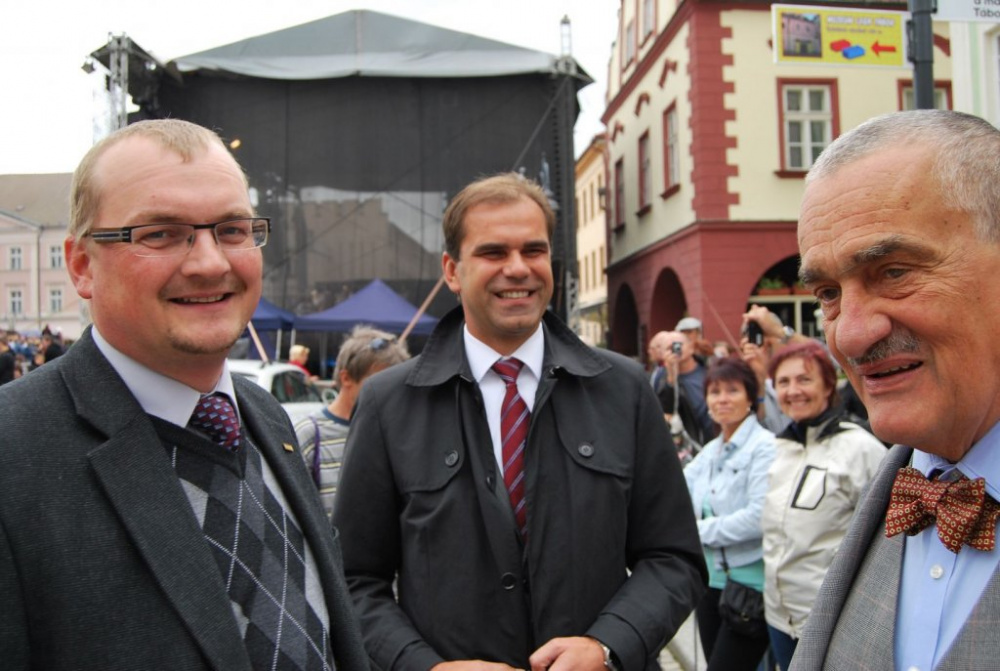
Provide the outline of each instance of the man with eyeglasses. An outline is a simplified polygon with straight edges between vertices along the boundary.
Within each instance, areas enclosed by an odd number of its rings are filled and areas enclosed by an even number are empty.
[[[343,537],[345,571],[373,663],[386,671],[543,671],[658,671],[658,655],[703,594],[706,572],[690,498],[657,400],[641,367],[621,355],[589,347],[547,310],[553,291],[551,245],[555,216],[542,189],[515,173],[479,179],[453,197],[444,215],[443,277],[462,303],[440,321],[419,357],[371,377],[363,388],[352,423],[333,518]]]
[[[73,176],[70,232],[65,244],[68,271],[80,296],[89,301],[93,324],[64,356],[0,391],[0,664],[5,669],[334,669],[368,669],[358,626],[347,599],[338,546],[297,450],[289,419],[269,394],[229,373],[225,356],[250,319],[261,293],[262,253],[271,224],[253,211],[244,174],[216,134],[186,121],[162,120],[131,124],[92,147]]]

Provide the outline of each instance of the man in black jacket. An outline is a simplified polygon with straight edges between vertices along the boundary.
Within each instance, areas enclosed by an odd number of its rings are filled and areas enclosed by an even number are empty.
[[[348,441],[334,521],[342,533],[346,574],[371,658],[382,670],[538,669],[588,671],[615,668],[637,671],[658,669],[657,655],[691,611],[704,589],[705,569],[691,505],[659,405],[641,368],[623,356],[586,346],[546,309],[553,290],[550,244],[555,217],[540,187],[509,173],[477,181],[455,196],[444,216],[443,276],[462,304],[442,320],[419,357],[372,377],[363,388]]]

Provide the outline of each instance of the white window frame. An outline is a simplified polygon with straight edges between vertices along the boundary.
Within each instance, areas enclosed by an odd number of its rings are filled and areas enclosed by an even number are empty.
[[[679,184],[678,144],[677,131],[677,109],[675,105],[667,109],[664,114],[665,190]]]
[[[57,315],[63,312],[63,289],[60,287],[51,287],[48,292],[49,296],[49,313],[53,315]]]
[[[781,90],[781,98],[783,110],[782,123],[782,130],[784,141],[784,154],[783,159],[785,169],[796,171],[807,171],[822,151],[833,140],[833,115],[831,86],[824,84],[784,84]],[[789,109],[789,101],[791,92],[798,92],[801,103],[800,109]],[[814,109],[812,105],[813,99],[812,93],[822,93],[822,109]],[[793,141],[793,128],[799,128],[799,140]],[[816,138],[817,126],[822,129],[820,138]]]
[[[902,111],[916,110],[915,93],[915,87],[912,85],[902,87]],[[934,108],[938,110],[948,110],[948,88],[935,86],[933,94],[934,104]]]
[[[9,313],[11,316],[18,317],[23,316],[24,312],[24,299],[22,289],[10,289],[8,293],[8,301]]]
[[[8,251],[8,270],[17,271],[23,270],[23,249],[19,246],[11,246]]]
[[[638,171],[639,209],[641,211],[650,206],[652,202],[653,181],[652,178],[652,159],[650,146],[651,141],[648,129],[639,139],[638,146]]]
[[[63,248],[58,245],[49,245],[49,267],[53,269],[60,269],[64,267],[64,263]]]
[[[642,36],[643,40],[654,32],[655,14],[656,16],[656,0],[641,0],[642,4],[642,17],[643,21],[642,32]]]

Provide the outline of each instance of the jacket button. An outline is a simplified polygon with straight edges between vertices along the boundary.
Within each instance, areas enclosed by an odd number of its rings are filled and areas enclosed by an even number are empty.
[[[583,443],[578,448],[578,452],[582,457],[589,458],[593,456],[595,452],[595,450],[593,446],[587,443]]]
[[[446,454],[445,460],[445,464],[449,467],[453,467],[458,463],[459,457],[457,451],[451,451]]]
[[[513,590],[517,583],[516,577],[513,574],[508,572],[509,573],[504,573],[501,577],[501,584],[504,590]]]
[[[494,487],[494,483],[495,481],[494,476],[490,475],[486,477],[486,484],[487,486],[491,491]]]

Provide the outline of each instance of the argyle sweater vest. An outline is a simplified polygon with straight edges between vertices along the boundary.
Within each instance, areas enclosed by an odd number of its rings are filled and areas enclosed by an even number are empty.
[[[216,562],[254,669],[333,669],[328,612],[314,557],[270,467],[250,435],[245,435],[239,452],[229,452],[197,433],[152,417],[155,426]]]

